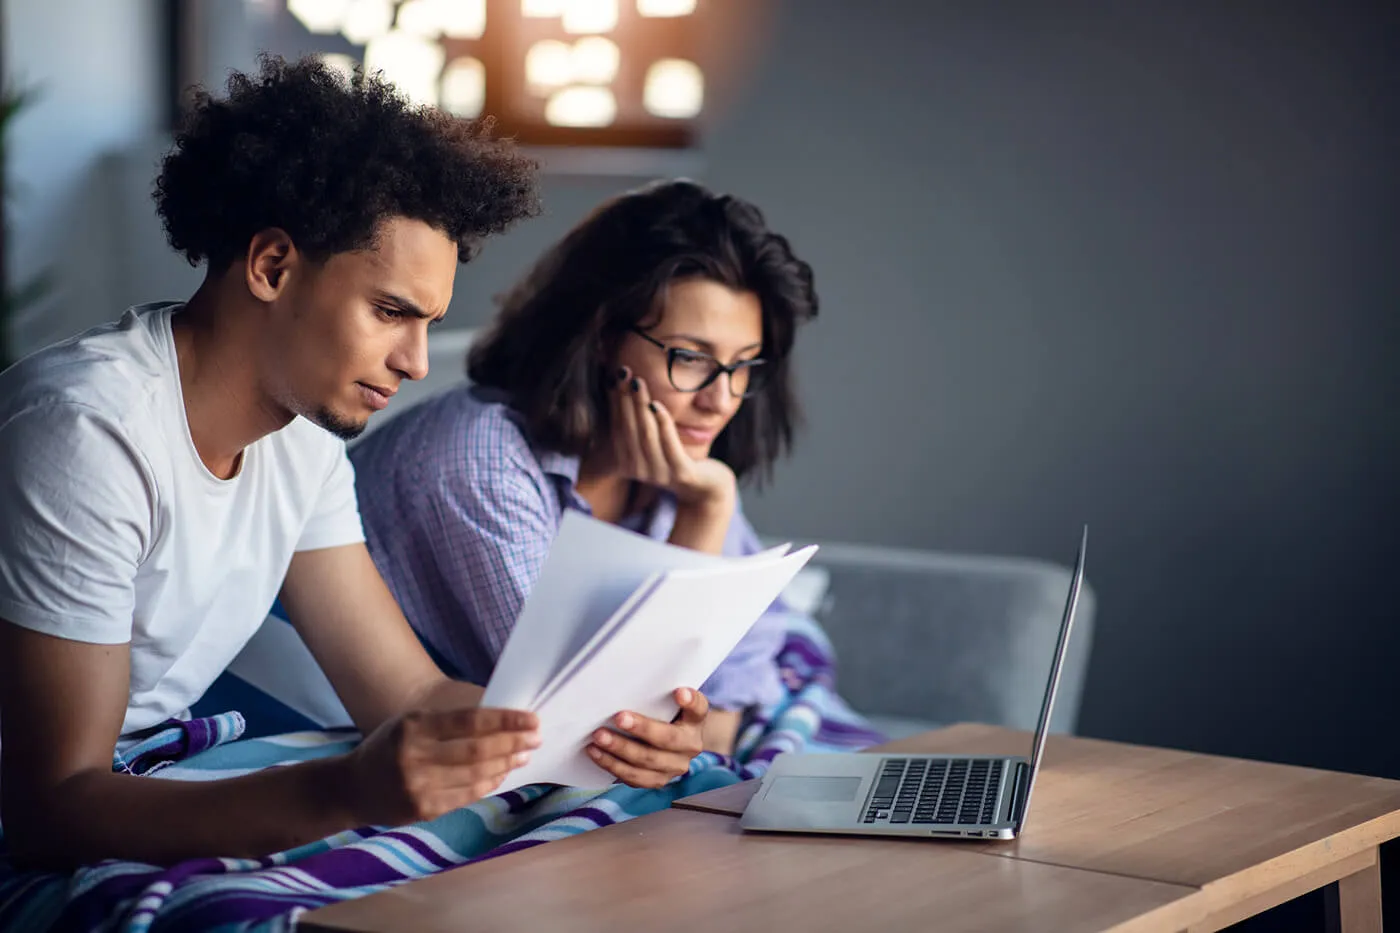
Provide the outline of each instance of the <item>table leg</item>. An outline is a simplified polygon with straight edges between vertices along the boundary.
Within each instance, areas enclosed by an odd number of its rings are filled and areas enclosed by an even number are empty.
[[[1382,933],[1382,897],[1379,855],[1370,866],[1340,879],[1324,888],[1327,929],[1328,933]]]

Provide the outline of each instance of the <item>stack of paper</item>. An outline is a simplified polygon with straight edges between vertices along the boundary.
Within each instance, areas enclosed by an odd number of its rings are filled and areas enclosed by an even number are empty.
[[[542,743],[527,765],[510,773],[497,792],[539,781],[588,787],[609,785],[614,779],[583,753],[593,731],[609,722],[616,713],[625,710],[669,721],[678,709],[670,694],[676,687],[700,687],[814,553],[815,545],[788,555],[787,545],[745,558],[718,557],[662,543],[569,510],[486,688],[482,706],[530,709],[540,716]]]

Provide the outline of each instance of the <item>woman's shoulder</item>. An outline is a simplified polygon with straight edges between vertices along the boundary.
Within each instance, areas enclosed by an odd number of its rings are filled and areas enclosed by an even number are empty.
[[[464,453],[482,456],[499,463],[534,464],[536,460],[521,416],[509,403],[507,397],[501,391],[467,384],[454,390],[449,401],[451,424],[447,434]]]
[[[521,416],[509,403],[508,396],[500,390],[464,383],[424,403],[425,409],[419,417],[418,430],[431,432],[438,455],[448,456],[462,463],[468,476],[481,477],[524,471],[532,474],[540,472],[539,463]]]
[[[476,503],[476,507],[489,512],[500,509],[504,503],[519,503],[522,493],[529,502],[546,495],[550,486],[543,467],[528,438],[521,416],[508,402],[507,397],[497,390],[462,384],[434,401],[437,411],[424,416],[432,421],[431,429],[438,440],[437,448],[424,465],[424,476],[441,485],[445,473],[452,477],[446,484],[460,501]]]
[[[529,471],[535,459],[517,417],[505,400],[466,382],[428,398],[395,415],[350,446],[349,454],[361,484],[440,482],[444,476],[454,476],[470,485],[489,484],[505,471]]]
[[[436,394],[388,418],[352,447],[362,456],[374,451],[392,448],[401,453],[412,451],[416,455],[442,454],[460,449],[468,440],[477,443],[495,438],[502,442],[528,446],[518,420],[504,398],[468,383],[463,383]]]

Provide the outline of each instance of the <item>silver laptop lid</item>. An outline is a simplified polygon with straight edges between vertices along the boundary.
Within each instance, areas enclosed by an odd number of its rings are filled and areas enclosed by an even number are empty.
[[[1083,580],[1088,528],[1086,524],[1083,528],[1081,539],[1060,629],[1056,650],[1051,667],[1046,691],[1037,727],[1027,779],[1026,790],[1017,825],[1018,833],[1024,825],[1029,810],[1031,793],[1043,755],[1055,696],[1071,632],[1072,624]]]

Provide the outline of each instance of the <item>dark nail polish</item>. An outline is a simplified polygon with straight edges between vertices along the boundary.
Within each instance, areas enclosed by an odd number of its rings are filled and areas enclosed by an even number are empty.
[[[640,391],[640,383],[638,379],[634,377],[631,381],[630,384],[631,391],[636,392]]]
[[[659,408],[658,404],[655,400],[651,400],[648,404],[649,409],[653,412],[658,412]]]
[[[616,381],[620,382],[626,378],[627,372],[625,368],[618,368],[616,375]]]

